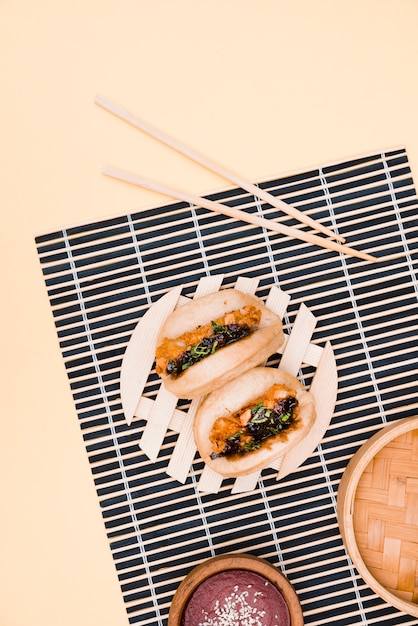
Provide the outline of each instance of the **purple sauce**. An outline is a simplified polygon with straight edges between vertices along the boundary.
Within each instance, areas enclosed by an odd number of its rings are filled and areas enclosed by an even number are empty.
[[[290,617],[287,605],[282,595],[277,588],[264,577],[251,571],[237,569],[224,571],[213,575],[200,584],[192,595],[185,609],[182,620],[182,626],[290,626]]]

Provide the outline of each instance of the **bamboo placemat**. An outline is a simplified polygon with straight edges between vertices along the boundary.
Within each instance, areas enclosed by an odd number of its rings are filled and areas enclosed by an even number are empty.
[[[349,258],[183,203],[172,203],[40,235],[36,242],[63,357],[126,608],[128,623],[165,626],[173,592],[191,568],[210,556],[232,552],[248,552],[269,560],[284,572],[299,594],[306,624],[417,624],[415,619],[384,603],[360,578],[343,547],[336,515],[336,492],[345,467],[356,450],[386,423],[417,414],[417,285],[415,265],[417,250],[417,199],[405,149],[400,148],[257,183],[345,236],[350,244],[379,258],[377,264]],[[244,493],[231,493],[231,482],[225,480],[217,493],[202,493],[197,486],[203,467],[197,456],[184,484],[169,477],[165,471],[178,435],[169,430],[156,463],[150,462],[137,444],[147,422],[136,419],[128,427],[122,410],[119,387],[122,358],[136,324],[152,303],[177,285],[184,285],[183,295],[192,296],[201,277],[223,273],[223,286],[234,286],[238,276],[258,278],[257,295],[264,298],[273,283],[292,296],[284,319],[285,330],[290,330],[302,302],[317,320],[311,342],[322,346],[330,341],[336,357],[339,389],[334,415],[320,445],[299,468],[278,482],[275,469],[264,470],[254,490]],[[208,197],[298,227],[294,222],[240,189],[225,189]],[[159,382],[151,376],[143,396],[154,399]],[[308,386],[312,378],[312,368],[304,365],[300,374]]]

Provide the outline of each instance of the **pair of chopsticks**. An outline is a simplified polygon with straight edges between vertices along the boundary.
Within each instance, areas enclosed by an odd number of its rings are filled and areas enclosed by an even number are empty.
[[[197,196],[172,189],[158,183],[124,171],[119,169],[107,166],[103,169],[103,173],[109,176],[189,203],[196,206],[200,206],[221,214],[259,226],[275,232],[335,251],[369,261],[376,261],[375,257],[357,250],[347,245],[343,245],[345,239],[315,220],[262,189],[189,147],[135,116],[120,106],[101,96],[97,96],[95,100],[96,104],[149,135],[238,186],[304,224],[332,239],[325,238],[315,234],[287,226],[252,214],[248,214],[238,209]]]

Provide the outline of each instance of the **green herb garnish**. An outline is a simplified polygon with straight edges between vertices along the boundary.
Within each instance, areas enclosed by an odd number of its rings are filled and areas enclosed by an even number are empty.
[[[193,357],[202,357],[207,355],[211,352],[211,348],[201,343],[199,343],[191,348],[190,352]]]
[[[243,434],[244,430],[240,430],[235,433],[227,438],[227,441],[233,441],[240,437],[241,434]]]
[[[224,333],[227,332],[227,327],[214,321],[211,321],[211,323],[213,330],[216,334]]]

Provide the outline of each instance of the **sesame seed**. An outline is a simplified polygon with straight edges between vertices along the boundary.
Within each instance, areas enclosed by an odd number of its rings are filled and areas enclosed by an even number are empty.
[[[250,605],[247,600],[249,593],[243,590],[240,594],[232,593],[224,599],[224,604],[217,603],[214,613],[216,617],[212,618],[207,618],[207,613],[204,621],[200,622],[198,626],[237,626],[240,624],[243,626],[263,626],[262,618],[265,617],[265,611],[259,611],[257,608]],[[234,589],[238,592],[238,585]]]

